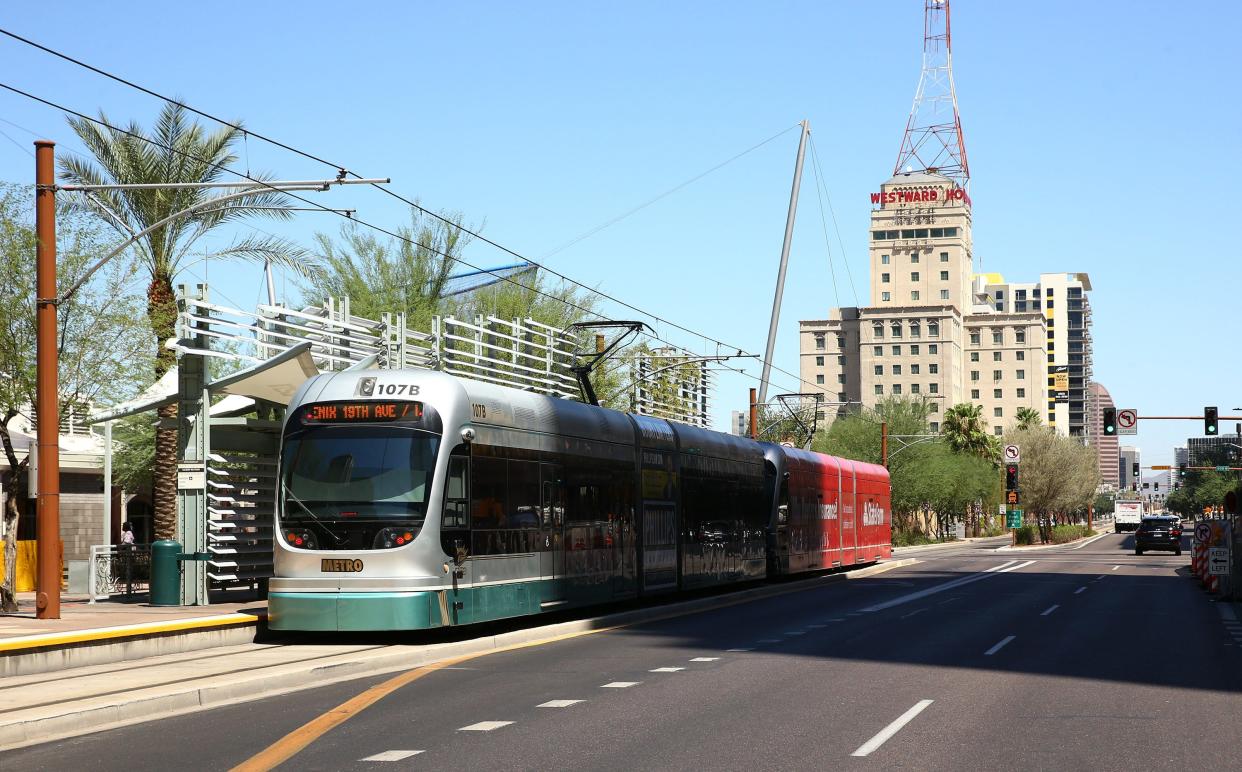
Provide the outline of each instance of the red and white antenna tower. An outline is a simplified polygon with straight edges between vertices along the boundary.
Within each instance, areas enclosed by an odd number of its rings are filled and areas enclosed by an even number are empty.
[[[949,0],[925,0],[925,26],[922,71],[893,175],[901,174],[908,167],[916,171],[935,172],[955,180],[958,186],[968,190],[969,170],[952,74]]]

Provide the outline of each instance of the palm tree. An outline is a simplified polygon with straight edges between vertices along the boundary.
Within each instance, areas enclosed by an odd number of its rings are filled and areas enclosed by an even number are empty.
[[[951,406],[945,413],[942,423],[942,433],[953,451],[967,453],[978,456],[995,464],[999,464],[1000,456],[999,440],[994,436],[986,432],[986,426],[982,418],[982,405],[967,403]]]
[[[1039,412],[1033,408],[1027,407],[1020,407],[1016,414],[1017,428],[1020,430],[1028,430],[1036,428],[1041,425],[1041,417]]]
[[[98,123],[84,118],[68,117],[68,123],[98,163],[69,156],[60,160],[60,178],[75,184],[195,183],[219,181],[226,174],[224,167],[237,161],[230,148],[243,136],[240,127],[227,125],[210,134],[188,117],[184,106],[168,103],[161,111],[151,135],[133,121],[120,131],[100,111]],[[150,275],[147,290],[147,321],[155,339],[155,379],[175,365],[175,353],[162,344],[174,335],[177,312],[173,281],[193,243],[220,225],[258,212],[278,217],[291,216],[280,208],[287,199],[274,191],[263,191],[215,207],[207,206],[152,231],[134,244],[133,250]],[[104,209],[104,219],[126,239],[160,221],[221,194],[202,188],[172,189],[131,189],[98,191],[91,203]],[[153,473],[153,504],[156,538],[175,538],[177,529],[176,498],[177,433],[175,427],[176,404],[160,408]],[[275,237],[248,236],[213,254],[217,256],[242,258],[286,266],[306,275],[317,267],[299,247]]]

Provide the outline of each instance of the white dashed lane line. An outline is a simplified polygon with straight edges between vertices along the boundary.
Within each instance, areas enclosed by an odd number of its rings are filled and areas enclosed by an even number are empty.
[[[670,673],[683,671],[687,668],[683,667],[661,667],[649,670],[649,672],[656,673]]]
[[[1010,635],[1000,641],[985,652],[983,656],[991,656],[996,654],[1000,650],[1016,638],[1014,635]]]
[[[823,624],[807,624],[808,629],[822,629],[827,626]]]
[[[1054,604],[1047,609],[1041,613],[1041,616],[1047,616],[1054,612],[1055,610],[1059,608],[1059,604]]]
[[[717,661],[721,658],[717,657],[696,657],[689,660],[691,662],[712,662]]]
[[[582,702],[585,700],[577,699],[558,699],[548,701],[537,706],[539,708],[565,708]]]
[[[603,685],[599,688],[628,688],[637,685],[642,682],[614,681]]]
[[[426,752],[423,750],[390,750],[367,757],[360,760],[366,762],[389,762],[400,761],[405,759]]]
[[[1119,570],[1122,566],[1120,565],[1115,565],[1110,569],[1113,571]]]
[[[783,634],[789,636],[798,636],[805,635],[805,631],[798,630],[800,631],[788,631]]]
[[[482,721],[461,728],[457,731],[473,731],[486,732],[495,730],[515,723],[511,721]]]
[[[852,753],[851,756],[858,757],[865,757],[880,747],[924,710],[932,704],[935,700],[925,699],[917,703]]]
[[[927,610],[926,608],[920,608],[902,616],[901,619],[906,619],[923,612]]]
[[[1080,594],[1086,590],[1087,589],[1086,585],[1075,590],[1074,594]]]
[[[740,653],[754,651],[750,648],[731,648],[724,651],[728,653]]]

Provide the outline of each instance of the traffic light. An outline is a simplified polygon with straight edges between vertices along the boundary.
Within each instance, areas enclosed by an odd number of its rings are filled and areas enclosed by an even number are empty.
[[[1140,475],[1140,463],[1136,460],[1132,465],[1132,476],[1137,480]]]
[[[1218,434],[1218,409],[1214,406],[1204,407],[1204,434],[1210,436],[1214,436]]]
[[[1102,431],[1104,436],[1116,436],[1116,421],[1117,409],[1110,407],[1103,409]]]
[[[1154,489],[1155,491],[1159,491],[1160,487],[1160,485],[1159,481],[1155,481],[1157,482],[1154,482]]]
[[[1187,473],[1187,464],[1183,463],[1178,465],[1178,473],[1180,478],[1184,478]]]
[[[1018,489],[1018,466],[1015,464],[1008,464],[1006,467],[1006,490],[1012,491]]]

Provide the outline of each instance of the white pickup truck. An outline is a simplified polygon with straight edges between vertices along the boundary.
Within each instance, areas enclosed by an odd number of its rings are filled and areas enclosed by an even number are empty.
[[[1117,500],[1114,505],[1114,516],[1115,532],[1130,531],[1136,531],[1142,521],[1144,515],[1143,502],[1139,501],[1125,501]]]

